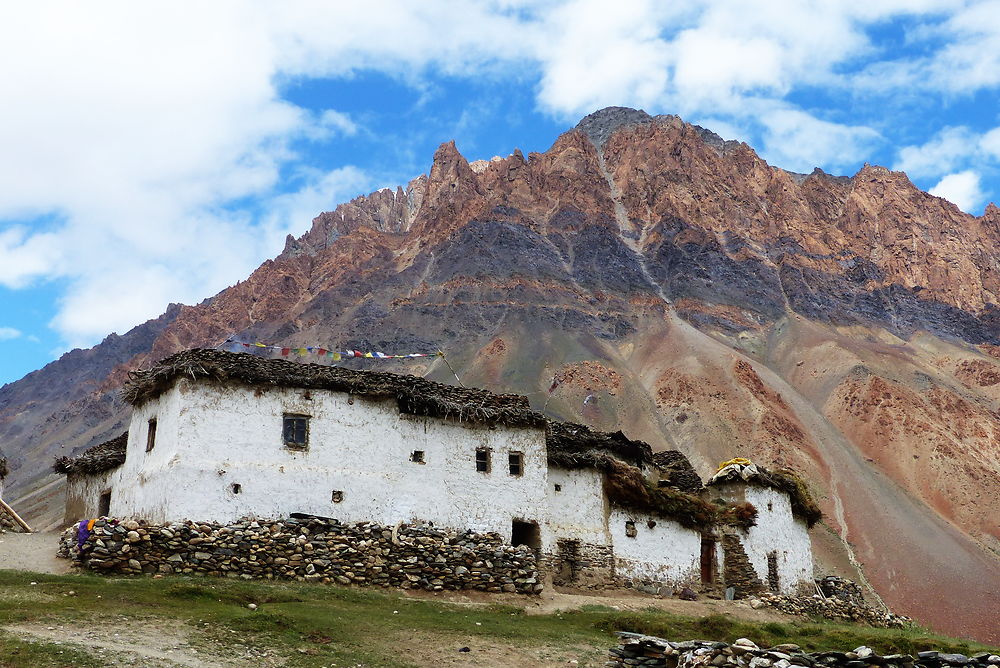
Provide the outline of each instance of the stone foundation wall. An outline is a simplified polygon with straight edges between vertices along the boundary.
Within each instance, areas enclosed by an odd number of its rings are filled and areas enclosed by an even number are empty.
[[[557,550],[555,554],[544,554],[542,558],[542,568],[552,575],[552,584],[560,586],[568,586],[584,588],[604,588],[615,585],[613,548],[609,545],[602,545],[567,539],[558,539]]]
[[[136,574],[199,574],[225,577],[285,579],[432,590],[473,590],[535,594],[541,591],[534,552],[526,546],[513,547],[504,543],[499,535],[445,530],[425,525],[382,526],[374,523],[345,524],[322,518],[246,521],[226,525],[190,522],[152,526],[133,521],[119,522],[100,518],[79,553],[75,547],[76,526],[65,531],[60,551],[69,553],[82,568],[105,573]]]
[[[761,592],[766,589],[757,574],[745,551],[741,542],[737,536],[730,534],[722,535],[722,545],[724,558],[723,571],[723,582],[725,587],[733,587],[735,591],[735,598],[745,598],[752,594]]]
[[[710,666],[717,668],[787,668],[791,666],[825,668],[863,668],[867,666],[880,666],[890,668],[997,668],[1000,664],[1000,656],[984,653],[971,657],[934,651],[920,652],[915,656],[899,654],[879,656],[871,648],[864,646],[848,651],[829,651],[804,653],[798,645],[784,644],[768,649],[762,648],[746,638],[737,639],[732,645],[722,642],[693,641],[673,642],[660,638],[632,633],[620,632],[620,646],[610,649],[610,659],[605,666],[643,666],[669,668],[697,668]]]

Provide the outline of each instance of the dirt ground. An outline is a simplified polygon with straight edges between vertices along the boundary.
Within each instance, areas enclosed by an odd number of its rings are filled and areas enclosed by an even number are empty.
[[[72,568],[69,560],[56,558],[55,553],[58,545],[59,533],[36,533],[28,534],[7,532],[0,535],[0,569],[25,570],[42,573],[57,574],[65,574],[71,572]]]

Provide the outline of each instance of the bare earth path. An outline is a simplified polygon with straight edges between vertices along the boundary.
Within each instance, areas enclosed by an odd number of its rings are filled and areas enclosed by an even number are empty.
[[[65,574],[71,572],[71,563],[67,560],[58,558],[54,555],[58,545],[59,533],[35,533],[31,534],[11,533],[0,534],[0,569],[21,570],[52,574]]]

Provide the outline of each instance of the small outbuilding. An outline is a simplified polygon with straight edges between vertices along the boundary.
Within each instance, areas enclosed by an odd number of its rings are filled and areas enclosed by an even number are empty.
[[[739,571],[752,590],[751,568],[759,584],[782,592],[811,581],[811,551],[804,516],[790,492],[763,476],[713,483],[707,490],[685,456],[678,452],[653,454],[649,445],[617,433],[596,432],[583,425],[552,421],[531,409],[526,397],[447,385],[417,377],[266,358],[250,354],[198,349],[175,354],[146,371],[134,372],[122,395],[134,407],[128,431],[77,456],[58,459],[54,469],[67,475],[66,523],[97,516],[138,519],[154,523],[174,521],[233,522],[240,518],[284,518],[296,513],[386,525],[421,523],[499,535],[512,544],[531,546],[554,583],[582,586],[628,585],[653,587],[726,583],[727,573]],[[741,570],[729,567],[734,558],[751,564]]]

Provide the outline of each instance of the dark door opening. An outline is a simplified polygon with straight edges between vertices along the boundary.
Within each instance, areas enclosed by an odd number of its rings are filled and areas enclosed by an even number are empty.
[[[101,493],[98,506],[98,517],[106,517],[110,515],[111,491],[110,489]]]
[[[715,582],[716,566],[716,541],[711,538],[702,538],[701,543],[701,557],[700,561],[701,575],[701,582],[705,584],[711,584]]]
[[[526,545],[533,549],[537,554],[541,546],[539,525],[533,521],[512,520],[512,536],[511,543],[513,546]]]

